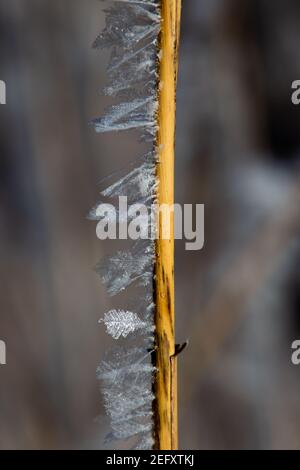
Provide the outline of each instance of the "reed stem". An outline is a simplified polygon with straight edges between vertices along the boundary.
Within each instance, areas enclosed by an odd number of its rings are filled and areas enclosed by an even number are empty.
[[[156,244],[155,289],[156,310],[155,314],[156,338],[155,365],[158,371],[155,376],[154,391],[155,395],[154,408],[155,428],[154,426],[155,448],[159,450],[167,450],[178,449],[177,400],[177,380],[175,346],[174,288],[174,213],[170,211],[170,220],[171,234],[170,239],[163,239],[163,225],[166,221],[160,216],[158,220],[158,228],[159,234]],[[159,183],[157,198],[159,206],[166,204],[171,208],[174,203],[174,159],[176,108],[176,86],[177,78],[181,4],[181,0],[161,0],[162,26],[160,40],[161,59],[159,65],[159,99],[157,145],[159,156],[157,167],[157,176]]]

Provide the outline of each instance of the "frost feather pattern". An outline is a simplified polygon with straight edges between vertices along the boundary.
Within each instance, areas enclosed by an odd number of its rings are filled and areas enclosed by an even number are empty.
[[[99,320],[99,322],[103,322],[106,327],[108,335],[109,334],[115,339],[119,339],[121,336],[125,338],[131,333],[133,333],[139,330],[146,331],[153,331],[153,327],[150,323],[141,320],[137,314],[133,312],[121,310],[112,310],[104,314],[104,318]]]
[[[122,340],[126,343],[124,347],[110,350],[96,371],[101,382],[105,408],[111,422],[111,430],[105,442],[135,440],[134,449],[152,449],[154,444],[153,433],[153,394],[152,390],[154,369],[152,362],[152,356],[154,349],[154,306],[153,278],[155,257],[153,240],[136,240],[129,249],[119,251],[104,258],[97,264],[96,269],[109,294],[118,300],[124,290],[136,291],[137,303],[129,308],[119,305],[105,313],[99,321],[104,325],[108,334],[115,340]],[[158,151],[156,147],[158,88],[157,68],[160,56],[158,49],[158,39],[161,23],[160,0],[116,0],[105,9],[106,19],[104,31],[98,35],[93,45],[96,49],[111,48],[111,55],[107,70],[109,82],[104,90],[104,94],[118,98],[120,102],[109,107],[104,116],[93,119],[91,123],[98,133],[136,130],[140,131],[140,138],[148,147],[147,153],[141,158],[141,162],[124,176],[101,191],[101,196],[109,199],[111,204],[115,204],[114,198],[126,195],[130,204],[144,203],[149,209],[156,201],[157,188],[156,169]],[[97,204],[90,212],[89,218],[97,221],[102,219]]]
[[[137,447],[146,442],[153,444],[152,431],[152,408],[153,396],[151,388],[153,368],[147,359],[150,353],[145,353],[144,348],[133,348],[129,350],[125,348],[119,348],[110,353],[108,360],[103,360],[98,369],[98,377],[102,380],[104,401],[106,410],[111,420],[112,431],[107,437],[107,442],[114,440],[125,440],[135,436],[139,436]]]

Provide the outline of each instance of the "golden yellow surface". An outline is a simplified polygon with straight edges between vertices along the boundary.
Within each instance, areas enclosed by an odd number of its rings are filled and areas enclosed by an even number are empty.
[[[176,449],[178,444],[177,415],[177,394],[176,359],[172,357],[175,351],[174,326],[174,216],[171,212],[171,237],[167,240],[162,239],[162,218],[159,219],[159,235],[156,246],[155,288],[156,306],[155,324],[156,328],[156,366],[158,370],[156,374],[154,388],[156,397],[154,406],[155,418],[155,448],[161,450]],[[174,205],[174,157],[176,106],[176,89],[178,58],[178,49],[180,25],[181,0],[162,0],[162,28],[160,40],[161,52],[161,60],[159,66],[159,95],[157,144],[159,151],[159,160],[157,166],[157,177],[159,182],[158,195],[158,204],[165,204]]]

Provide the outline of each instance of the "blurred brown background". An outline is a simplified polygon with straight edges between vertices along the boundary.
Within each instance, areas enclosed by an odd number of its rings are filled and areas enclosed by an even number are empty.
[[[204,203],[206,208],[205,248],[197,253],[184,251],[184,242],[176,242],[176,308],[178,341],[191,340],[180,359],[180,440],[182,449],[300,448],[300,369],[291,364],[291,342],[300,338],[300,301],[299,288],[300,234],[299,205],[300,109],[291,104],[291,82],[300,78],[300,5],[298,0],[183,0],[183,19],[178,96],[176,175],[176,201],[183,203]],[[143,151],[134,133],[98,136],[88,124],[90,119],[101,114],[108,101],[99,92],[106,82],[107,52],[92,51],[90,46],[103,26],[102,4],[96,0],[0,0],[0,78],[7,83],[7,105],[0,107],[0,337],[7,345],[7,365],[0,368],[0,449],[101,448],[109,425],[104,413],[95,370],[110,341],[97,320],[112,303],[92,268],[104,253],[114,251],[114,244],[97,241],[94,224],[86,219],[86,214],[99,198],[99,181],[111,172],[125,167]]]

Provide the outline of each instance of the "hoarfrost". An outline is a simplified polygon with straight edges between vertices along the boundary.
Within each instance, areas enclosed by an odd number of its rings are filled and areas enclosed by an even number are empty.
[[[144,246],[141,242],[135,244],[131,250],[123,251],[119,251],[115,254],[100,261],[96,267],[96,269],[111,296],[118,294],[129,286],[134,283],[144,286],[151,284],[153,275],[154,249],[154,245],[146,242]]]
[[[102,191],[102,195],[106,197],[114,197],[126,194],[130,203],[138,201],[143,201],[154,197],[156,193],[157,188],[155,164],[153,161],[145,161],[142,165],[134,169],[118,181]]]
[[[159,14],[155,9],[149,10],[147,5],[151,6],[151,2],[120,2],[106,9],[106,25],[104,31],[98,35],[93,45],[94,48],[106,48],[115,47],[132,48],[141,41],[146,38],[155,27],[159,26],[160,19]]]
[[[118,423],[115,430],[114,431],[114,436],[118,439],[127,439],[133,436],[140,434],[140,433],[151,432],[152,426],[151,422],[145,423],[140,423],[134,420],[133,422],[130,421],[125,423],[119,422]]]
[[[147,450],[153,448],[154,444],[154,439],[151,435],[147,434],[148,435],[143,436],[135,448],[135,450]]]
[[[158,153],[154,143],[157,130],[157,97],[158,89],[157,66],[160,55],[158,49],[158,38],[161,21],[159,0],[115,0],[113,4],[106,8],[106,21],[104,31],[95,39],[94,48],[112,48],[107,71],[110,82],[103,91],[106,95],[121,97],[121,101],[108,109],[105,115],[92,121],[96,131],[100,133],[134,129],[140,129],[141,140],[151,145],[151,151],[143,157],[142,162],[117,181],[102,191],[101,196],[109,198],[127,196],[128,203],[136,205],[144,204],[148,207],[156,198],[157,190],[156,167]],[[100,322],[104,324],[108,333],[115,339],[133,336],[142,344],[134,347],[113,349],[102,362],[97,370],[98,376],[101,381],[106,412],[110,417],[112,431],[106,439],[127,439],[134,436],[138,438],[137,449],[153,448],[153,417],[152,404],[154,397],[152,391],[153,374],[155,370],[152,364],[154,321],[153,284],[154,260],[154,244],[152,240],[137,240],[130,249],[118,252],[101,260],[96,269],[111,296],[120,293],[130,286],[137,288],[140,296],[137,309],[133,308],[113,309],[105,313]],[[113,222],[124,220],[113,203],[109,206],[105,217]],[[90,213],[89,217],[94,220],[99,220],[104,216],[99,202]],[[149,223],[147,216],[141,218],[142,231]],[[150,218],[150,225],[156,223]],[[128,219],[132,216],[129,210]]]
[[[104,117],[98,118],[92,121],[95,127],[96,132],[106,132],[124,130],[132,129],[142,127],[155,127],[156,102],[154,104],[152,98],[147,98],[145,99],[138,99],[130,102],[122,103],[121,104],[112,106]]]
[[[156,59],[156,43],[154,42],[132,53],[132,51],[123,56],[116,55],[108,67],[108,74],[110,78],[110,84],[104,89],[104,93],[111,96],[122,94],[126,94],[130,97],[135,95],[142,97],[155,95],[157,78],[155,68],[153,68],[153,63]]]
[[[151,390],[139,384],[135,384],[127,389],[120,391],[117,387],[107,388],[103,387],[103,392],[106,410],[112,420],[115,422],[121,421],[125,416],[128,420],[136,416],[137,412],[149,416],[152,409],[152,402],[154,398]]]
[[[149,331],[153,331],[153,326],[146,322],[141,320],[137,314],[133,312],[121,310],[112,310],[104,314],[104,318],[99,320],[99,322],[104,322],[108,333],[115,339],[119,339],[121,336],[125,338],[130,334],[138,330]]]
[[[108,440],[119,439],[125,439],[140,434],[150,437],[152,428],[152,407],[153,395],[151,390],[153,367],[150,360],[150,352],[146,353],[143,348],[134,348],[130,350],[120,348],[114,351],[110,358],[102,363],[98,370],[99,377],[103,382],[103,392],[105,408],[111,420],[111,424],[113,432],[108,436]]]

